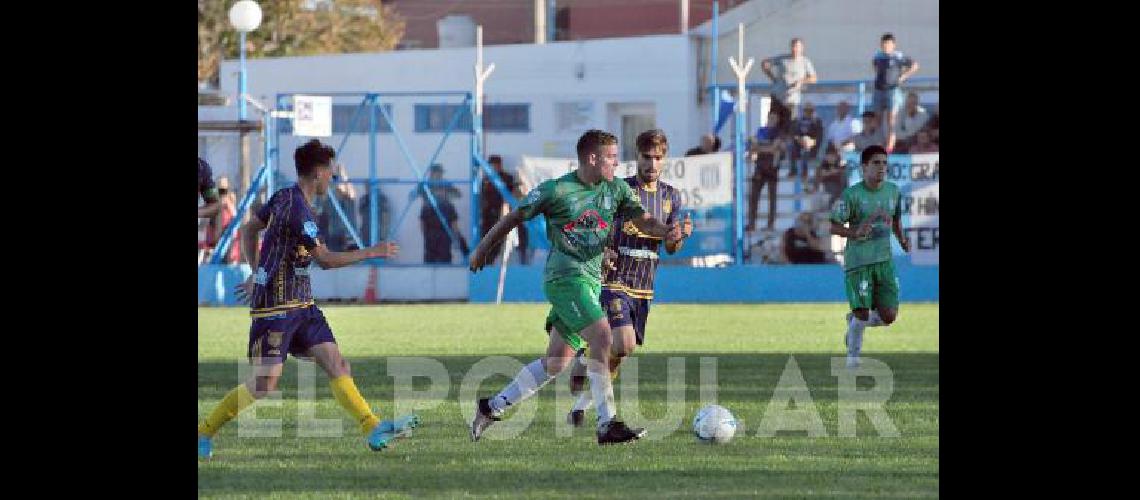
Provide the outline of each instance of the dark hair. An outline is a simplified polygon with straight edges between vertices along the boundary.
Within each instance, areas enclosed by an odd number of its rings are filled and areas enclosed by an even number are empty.
[[[722,145],[722,142],[719,136],[714,135],[714,141],[713,145],[714,151],[719,151]]]
[[[332,160],[336,155],[335,150],[330,146],[322,144],[318,139],[313,139],[295,149],[294,156],[296,170],[299,177],[307,177],[313,174],[315,168],[319,166],[331,167]]]
[[[882,35],[880,42],[891,41],[895,41],[895,38],[893,34],[888,32]]]
[[[495,154],[489,155],[487,163],[502,165],[502,159],[501,155]]]
[[[870,110],[865,110],[861,116],[863,118],[873,118],[877,117],[875,112]]]
[[[667,152],[668,146],[667,137],[663,131],[659,129],[652,129],[643,132],[638,135],[635,142],[638,152],[645,152],[653,148],[659,147],[664,148]]]
[[[797,37],[793,37],[791,40],[789,45],[793,45],[797,42],[803,42],[801,38]]]
[[[577,143],[576,149],[579,159],[584,159],[587,155],[596,151],[599,147],[609,145],[616,145],[618,142],[617,137],[607,132],[596,129],[590,129],[581,136]]]
[[[861,154],[861,164],[867,164],[871,159],[874,155],[879,154],[887,155],[887,151],[883,147],[879,145],[870,145],[863,150]]]

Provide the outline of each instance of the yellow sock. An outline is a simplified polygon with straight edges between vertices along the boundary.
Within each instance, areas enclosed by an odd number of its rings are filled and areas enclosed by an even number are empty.
[[[330,380],[332,391],[339,404],[358,422],[361,427],[362,432],[366,435],[379,423],[380,419],[375,415],[359,392],[351,376],[346,375]]]
[[[198,433],[213,437],[223,425],[233,419],[242,411],[255,402],[253,396],[248,390],[245,384],[241,384],[228,393],[214,409],[207,419],[198,426]]]

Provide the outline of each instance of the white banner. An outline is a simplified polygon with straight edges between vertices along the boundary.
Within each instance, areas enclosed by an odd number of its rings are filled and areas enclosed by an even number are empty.
[[[660,180],[671,185],[679,190],[686,209],[700,210],[723,205],[731,205],[733,197],[732,186],[733,172],[732,155],[729,151],[711,154],[686,157],[673,157],[664,159]],[[578,166],[577,160],[570,158],[548,158],[523,156],[519,172],[529,187],[533,187],[544,181],[574,171]],[[636,174],[636,161],[627,161],[620,164],[614,177],[628,177]]]
[[[939,265],[939,183],[938,178],[939,154],[910,154],[909,171],[909,191],[907,195],[909,204],[909,220],[906,228],[911,245],[911,263],[918,265]]]
[[[294,111],[293,136],[320,137],[330,137],[332,133],[332,100],[330,96],[316,96],[294,95]]]

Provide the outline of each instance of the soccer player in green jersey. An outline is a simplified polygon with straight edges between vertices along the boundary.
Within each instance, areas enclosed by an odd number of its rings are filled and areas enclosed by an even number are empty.
[[[848,369],[858,367],[865,327],[890,325],[897,317],[899,287],[893,264],[890,240],[892,230],[904,251],[909,252],[909,245],[901,224],[901,194],[897,185],[885,180],[888,158],[886,150],[878,145],[870,145],[861,152],[862,181],[845,189],[831,213],[831,233],[847,238],[844,255],[846,293],[852,312],[847,315],[848,327],[846,335]]]
[[[515,226],[540,214],[545,215],[551,250],[545,266],[543,290],[552,307],[545,324],[549,339],[546,355],[526,365],[509,385],[492,398],[478,399],[470,436],[477,441],[488,426],[501,419],[506,409],[530,397],[567,367],[578,349],[589,345],[588,375],[597,410],[597,439],[599,444],[628,442],[644,436],[645,429],[632,429],[616,417],[609,367],[612,333],[600,300],[603,251],[617,215],[631,222],[643,233],[659,238],[680,239],[680,227],[667,225],[648,214],[627,182],[613,177],[618,163],[617,137],[604,131],[590,129],[577,142],[579,169],[557,178],[545,181],[532,190],[516,209],[495,224],[470,256],[470,270],[479,271],[492,256],[490,252]]]

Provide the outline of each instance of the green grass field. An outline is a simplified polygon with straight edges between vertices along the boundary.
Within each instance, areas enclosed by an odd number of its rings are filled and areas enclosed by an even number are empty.
[[[571,430],[563,422],[569,407],[565,373],[521,406],[538,405],[533,422],[515,438],[503,438],[511,429],[511,416],[521,417],[525,407],[490,429],[482,441],[473,444],[467,435],[474,402],[459,398],[461,383],[474,364],[489,356],[510,356],[525,364],[545,351],[546,340],[540,329],[547,310],[543,304],[481,305],[405,305],[323,308],[363,395],[386,417],[392,417],[395,383],[387,371],[390,357],[411,356],[431,358],[445,366],[451,382],[443,401],[423,398],[401,401],[402,408],[418,404],[424,423],[412,436],[377,454],[367,450],[357,429],[333,400],[324,375],[318,374],[315,418],[342,420],[343,437],[298,437],[298,362],[289,360],[281,384],[282,404],[255,409],[259,419],[281,419],[281,438],[238,437],[238,422],[232,422],[217,435],[213,460],[198,463],[199,497],[359,498],[468,497],[517,498],[687,497],[896,498],[937,497],[939,484],[939,304],[903,304],[898,321],[888,328],[867,328],[863,356],[880,360],[893,370],[893,391],[885,407],[901,437],[881,437],[864,412],[857,413],[856,437],[839,437],[838,377],[831,375],[831,356],[843,356],[844,304],[711,305],[654,304],[645,344],[637,353],[639,417],[635,418],[622,395],[629,373],[624,369],[615,387],[620,413],[631,425],[651,428],[649,437],[633,444],[598,447],[591,428]],[[200,420],[238,382],[250,325],[246,308],[200,308],[198,312],[198,416]],[[782,373],[794,356],[828,436],[809,437],[806,431],[784,431],[771,438],[756,435]],[[717,357],[717,400],[743,422],[734,440],[724,446],[698,443],[690,432],[692,417],[700,406],[700,357]],[[684,361],[683,406],[669,414],[666,366],[672,356]],[[508,375],[494,375],[479,384],[478,395],[489,398],[511,379]],[[685,420],[674,432],[654,431],[653,421],[678,414]],[[860,377],[859,390],[871,388],[873,379]],[[414,389],[427,389],[427,378],[415,380]]]

